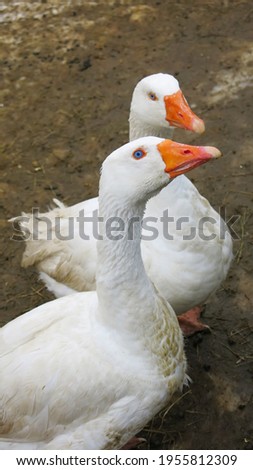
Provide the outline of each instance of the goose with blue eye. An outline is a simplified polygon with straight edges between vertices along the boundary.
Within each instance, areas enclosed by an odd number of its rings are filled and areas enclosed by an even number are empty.
[[[217,289],[226,277],[232,258],[232,240],[224,221],[186,176],[182,175],[148,202],[145,214],[147,218],[156,218],[157,222],[154,228],[156,236],[152,238],[148,229],[143,226],[142,254],[148,275],[165,298],[170,301],[177,314],[188,313],[179,317],[184,333],[188,335],[207,327],[198,321],[202,305],[211,293]],[[26,247],[22,263],[24,267],[35,266],[40,273],[40,277],[55,296],[60,297],[76,291],[85,291],[95,289],[96,283],[96,243],[92,223],[85,222],[80,230],[80,221],[93,216],[99,207],[97,197],[69,207],[54,199],[56,208],[44,214],[36,214],[36,221],[31,214],[25,214],[21,225],[26,237]],[[130,141],[143,136],[152,135],[164,138],[172,138],[174,126],[200,133],[204,132],[204,122],[193,113],[184,97],[177,80],[171,75],[159,73],[144,78],[135,87],[131,101],[129,121],[129,133]],[[74,224],[73,237],[68,237],[70,217]],[[57,217],[60,222],[61,240],[57,235],[55,227]],[[45,217],[51,222],[50,238],[47,232],[48,228]],[[39,231],[34,235],[35,227]],[[44,219],[39,221],[40,215]]]
[[[103,163],[99,188],[99,215],[101,219],[101,237],[97,243],[97,291],[81,292],[48,302],[17,318],[0,329],[0,450],[20,449],[116,449],[129,446],[133,436],[143,428],[155,414],[168,405],[174,393],[187,383],[183,338],[176,315],[169,303],[160,295],[147,275],[141,257],[141,226],[146,204],[149,198],[171,183],[173,177],[220,156],[220,151],[211,147],[193,147],[154,137],[146,137],[127,144],[112,153]],[[108,236],[107,221],[110,217],[121,218],[123,228],[118,239]],[[129,238],[129,223],[135,218],[133,236]]]

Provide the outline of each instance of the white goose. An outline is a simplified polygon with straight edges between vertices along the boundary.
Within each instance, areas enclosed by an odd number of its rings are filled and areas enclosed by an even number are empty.
[[[171,303],[177,314],[184,312],[204,302],[210,294],[218,288],[226,276],[232,259],[232,240],[225,223],[205,198],[201,196],[194,185],[185,176],[181,176],[148,202],[145,216],[159,219],[155,225],[157,236],[150,240],[150,230],[143,230],[144,239],[148,235],[149,240],[142,240],[142,254],[145,267],[149,276],[164,297]],[[83,217],[90,218],[98,208],[98,200],[94,198],[69,207],[54,199],[58,207],[45,214],[37,214],[36,218],[29,214],[24,214],[21,218],[21,226],[26,236],[26,247],[22,263],[23,267],[35,265],[40,273],[40,277],[57,298],[78,291],[85,291],[95,289],[96,283],[96,242],[93,231],[95,225],[84,221]],[[145,78],[138,83],[133,94],[130,112],[130,140],[151,134],[161,137],[172,137],[173,126],[183,127],[200,133],[204,131],[204,123],[190,109],[179,87],[178,81],[170,75],[160,73]],[[184,333],[189,334],[204,327],[192,318],[192,326],[187,313]],[[58,239],[56,226],[59,221],[61,238],[65,238],[70,232],[70,217],[74,222],[73,236],[68,240]],[[49,234],[45,216],[51,223],[51,231]],[[83,232],[90,239],[84,242],[82,236]],[[168,200],[172,202],[168,208]],[[170,236],[166,238],[167,231]],[[83,220],[84,226],[80,227]]]
[[[149,421],[152,416],[166,405],[174,392],[187,381],[182,335],[175,313],[169,304],[160,296],[147,276],[142,262],[140,245],[141,223],[147,200],[170,182],[171,178],[180,173],[220,155],[219,151],[212,147],[192,147],[153,137],[146,137],[127,144],[112,153],[104,162],[100,182],[99,208],[102,219],[102,240],[98,240],[97,292],[83,292],[64,297],[45,304],[15,319],[0,330],[0,449],[114,449],[122,446]],[[121,220],[123,227],[120,238],[116,228],[109,235],[106,222],[113,216]],[[129,220],[135,217],[133,238],[128,236]]]

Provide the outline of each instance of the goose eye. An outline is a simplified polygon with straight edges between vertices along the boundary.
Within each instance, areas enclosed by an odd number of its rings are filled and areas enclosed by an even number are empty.
[[[155,93],[151,92],[150,93],[149,91],[148,96],[152,101],[157,101],[158,99],[157,95]]]
[[[140,149],[135,150],[132,155],[134,155],[132,156],[136,159],[139,159],[143,158],[146,154],[146,153],[143,149],[139,148]]]

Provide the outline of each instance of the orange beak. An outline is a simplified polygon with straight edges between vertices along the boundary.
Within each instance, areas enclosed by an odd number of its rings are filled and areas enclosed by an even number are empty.
[[[164,99],[166,111],[166,119],[170,124],[172,126],[182,128],[193,131],[200,134],[205,131],[205,126],[203,120],[199,118],[193,113],[188,104],[181,90],[171,95],[165,96]]]
[[[217,148],[213,147],[195,146],[187,145],[179,143],[167,139],[156,145],[166,166],[164,172],[169,173],[171,178],[175,178],[175,177],[188,172],[193,169],[205,163],[214,158],[217,158],[221,156],[221,152]]]

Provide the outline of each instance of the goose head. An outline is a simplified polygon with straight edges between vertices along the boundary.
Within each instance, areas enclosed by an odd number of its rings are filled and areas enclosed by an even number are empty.
[[[158,73],[143,78],[136,86],[133,93],[130,112],[130,123],[131,121],[131,114],[145,125],[155,129],[160,128],[162,129],[178,127],[193,131],[200,134],[204,132],[205,128],[203,120],[193,113],[186,100],[180,88],[178,80],[170,74]]]
[[[129,202],[131,204],[145,202],[173,180],[177,176],[190,171],[192,169],[205,163],[214,158],[221,156],[221,152],[216,147],[186,145],[170,140],[151,136],[137,139],[128,143],[111,153],[103,163],[100,184],[100,194],[102,189],[110,194],[112,194],[119,200],[119,204],[125,205]]]

